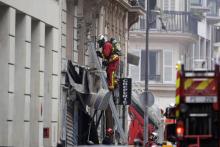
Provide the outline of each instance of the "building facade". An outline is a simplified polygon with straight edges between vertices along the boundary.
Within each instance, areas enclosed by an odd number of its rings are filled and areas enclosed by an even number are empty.
[[[218,45],[219,39],[219,28],[220,16],[219,11],[220,5],[219,1],[215,0],[205,0],[201,1],[191,1],[189,9],[191,12],[199,18],[198,25],[198,36],[199,36],[198,40],[193,49],[192,55],[191,58],[193,62],[191,63],[193,63],[191,68],[197,68],[198,64],[197,61],[203,61],[207,64],[205,64],[205,68],[209,69],[213,69],[214,66],[213,66],[216,62],[219,63],[219,43]]]
[[[1,67],[0,71],[1,77],[0,92],[1,96],[0,101],[0,133],[0,146],[12,146],[23,147],[34,146],[36,147],[51,146],[55,147],[57,143],[59,114],[58,104],[60,99],[60,65],[61,61],[60,54],[61,53],[60,48],[60,5],[59,1],[51,0],[24,0],[16,1],[0,0],[0,63]]]
[[[80,141],[78,138],[80,131],[85,128],[78,128],[78,118],[80,118],[80,113],[78,113],[80,108],[79,101],[74,101],[72,97],[69,97],[65,81],[67,70],[67,63],[69,59],[74,65],[88,69],[95,67],[97,63],[95,63],[90,54],[91,44],[96,48],[96,38],[99,34],[103,34],[109,38],[114,36],[119,42],[122,50],[120,73],[122,77],[127,77],[127,56],[129,27],[138,20],[138,16],[144,14],[144,10],[136,1],[120,0],[40,0],[22,0],[18,1],[0,0],[0,63],[1,67],[0,72],[0,92],[1,96],[0,101],[0,108],[1,112],[0,117],[0,146],[33,147],[37,147],[50,146],[55,147],[60,140],[65,142],[66,146],[77,145]],[[88,114],[94,110],[91,107],[85,106]],[[102,138],[104,129],[99,127],[100,132],[99,137]],[[121,107],[118,105],[119,114],[122,115]],[[102,122],[107,122],[104,118]],[[126,131],[126,124],[124,128]]]
[[[149,46],[149,61],[148,65],[149,71],[148,75],[149,83],[149,90],[154,94],[155,98],[155,103],[164,109],[171,103],[175,103],[175,95],[176,63],[180,60],[187,64],[186,66],[190,65],[190,60],[188,57],[191,53],[193,47],[196,43],[198,39],[197,26],[197,20],[187,9],[187,1],[183,0],[178,1],[172,0],[169,1],[165,0],[157,1],[157,6],[162,12],[159,14],[152,13],[150,17]],[[129,65],[129,74],[136,82],[136,87],[144,89],[145,71],[145,66],[146,64],[144,60],[146,52],[145,51],[146,48],[145,43],[145,17],[140,17],[139,22],[133,26],[130,32],[129,41],[129,49],[128,51],[134,54],[140,58],[139,65]]]
[[[91,52],[91,43],[94,48],[99,48],[96,44],[96,39],[98,35],[103,34],[109,39],[112,37],[116,38],[119,42],[123,56],[121,56],[121,63],[120,74],[123,78],[127,76],[127,61],[128,39],[128,33],[129,28],[133,23],[137,21],[138,16],[144,14],[144,10],[139,6],[137,2],[131,3],[127,0],[97,0],[93,1],[89,0],[76,0],[72,1],[68,0],[63,2],[62,9],[62,16],[66,17],[66,19],[62,20],[61,26],[62,28],[62,40],[67,42],[61,45],[62,49],[62,70],[65,76],[67,60],[71,60],[74,65],[78,65],[82,67],[88,68],[97,67],[97,66],[92,57]],[[66,112],[66,116],[63,127],[66,132],[63,132],[63,139],[67,141],[67,145],[75,145],[80,143],[80,139],[76,136],[80,131],[80,129],[76,129],[79,124],[75,122],[80,122],[78,118],[73,116],[78,116],[79,106],[77,101],[75,101],[69,105],[67,99],[67,108]],[[99,138],[102,139],[104,134],[103,131],[105,128],[99,128]],[[103,119],[100,122],[108,124],[108,123],[113,124],[112,119],[107,120]],[[63,100],[66,97],[67,91],[63,90],[62,92]],[[94,109],[87,107],[89,112],[93,112]],[[64,78],[61,81],[61,83],[64,87],[65,83]],[[119,105],[119,115],[123,114]],[[67,126],[69,121],[71,125],[75,121],[74,125]],[[126,124],[124,130],[127,130]]]
[[[162,10],[160,14],[154,17],[155,13],[150,19],[151,23],[150,27],[149,48],[149,88],[154,94],[156,98],[156,104],[157,104],[164,108],[170,103],[175,101],[175,87],[176,71],[175,66],[178,61],[184,63],[186,69],[192,70],[195,69],[200,68],[202,62],[205,63],[203,68],[209,69],[213,68],[214,63],[219,62],[219,32],[219,2],[215,0],[193,0],[188,1],[182,0],[179,1],[175,0],[163,0],[161,1],[157,1],[157,7]],[[131,65],[130,64],[129,75],[136,80],[138,85],[143,88],[144,84],[144,64],[142,60],[145,54],[145,18],[141,17],[138,23],[133,26],[132,31],[130,31],[129,42],[129,52],[132,52],[141,58],[139,66]],[[162,29],[163,24],[166,29]],[[131,72],[135,70],[139,72]],[[160,20],[161,17],[162,23]]]

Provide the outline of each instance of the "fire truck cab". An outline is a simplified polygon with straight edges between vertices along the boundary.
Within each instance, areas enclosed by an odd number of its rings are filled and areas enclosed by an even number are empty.
[[[166,117],[169,118],[174,118],[176,122],[174,126],[175,128],[175,135],[178,147],[220,147],[220,66],[215,64],[215,68],[213,71],[203,70],[190,71],[184,70],[184,65],[179,64],[177,68],[176,91],[176,104],[174,109],[170,110]],[[168,136],[169,139],[169,133]]]

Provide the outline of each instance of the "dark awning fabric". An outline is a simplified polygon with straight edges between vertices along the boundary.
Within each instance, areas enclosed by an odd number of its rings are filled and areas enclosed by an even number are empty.
[[[98,78],[91,69],[80,67],[82,66],[77,65],[73,65],[71,61],[69,59],[67,67],[66,84],[70,89],[69,97],[73,99],[71,100],[74,100],[74,98],[77,93],[80,94],[83,99],[82,102],[90,107],[92,107],[97,110],[103,110],[107,109],[110,97],[111,97],[109,90],[106,90],[102,88],[101,84],[99,84],[100,80],[100,77]]]
[[[128,64],[137,65],[138,67],[139,63],[139,56],[137,56],[131,53],[128,53],[127,56],[127,60]]]
[[[89,90],[88,84],[87,71],[83,68],[77,65],[73,65],[71,61],[69,59],[67,67],[67,72],[68,82],[72,87],[74,89],[78,92],[86,94],[90,93]]]

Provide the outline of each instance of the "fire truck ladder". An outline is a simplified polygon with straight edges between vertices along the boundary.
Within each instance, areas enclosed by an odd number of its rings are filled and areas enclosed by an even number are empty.
[[[114,119],[115,123],[117,127],[117,129],[124,144],[125,143],[126,145],[127,141],[127,136],[124,131],[122,127],[122,124],[120,123],[119,116],[114,103],[113,100],[112,93],[109,98],[109,101],[108,101],[110,108],[112,112],[112,115]],[[98,57],[96,53],[95,44],[93,42],[89,42],[89,45],[88,45],[92,56],[94,61],[95,62],[97,66],[97,70],[102,71],[101,63],[100,62]],[[107,83],[106,78],[103,72],[100,72],[100,76],[102,81],[103,87],[104,89],[108,90],[108,86]]]

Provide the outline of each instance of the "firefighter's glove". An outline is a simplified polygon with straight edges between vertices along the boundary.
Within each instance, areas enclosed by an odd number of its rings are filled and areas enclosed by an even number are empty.
[[[108,66],[109,62],[108,64],[108,61],[104,60],[102,63],[103,66]]]
[[[97,56],[101,58],[103,57],[101,52],[100,51],[96,51]]]

